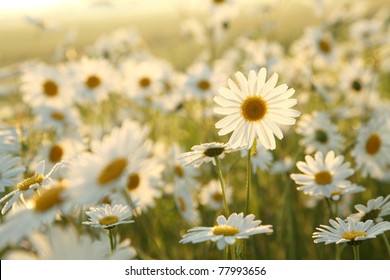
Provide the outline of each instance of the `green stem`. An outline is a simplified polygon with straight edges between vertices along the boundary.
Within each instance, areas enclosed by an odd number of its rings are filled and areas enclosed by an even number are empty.
[[[360,260],[360,258],[359,245],[352,245],[353,249],[354,256],[354,260]]]
[[[255,142],[252,147],[248,150],[247,155],[247,173],[246,192],[245,212],[245,215],[248,215],[249,213],[250,196],[251,190],[252,166],[251,161],[252,149],[257,146]],[[242,259],[246,259],[247,247],[247,240],[244,240],[243,243],[243,251],[242,249],[243,254]]]
[[[328,207],[330,215],[330,218],[334,218],[334,216],[331,203],[331,199],[329,198],[325,198],[326,203]]]
[[[230,213],[228,204],[226,194],[226,189],[224,180],[222,174],[220,162],[220,159],[216,156],[215,158],[216,166],[218,177],[221,187],[223,198],[224,208],[225,214],[228,216],[226,217],[230,216]]]
[[[230,247],[231,255],[232,260],[236,260],[235,250],[234,245],[230,245],[232,246],[228,246]]]
[[[224,260],[228,260],[228,246],[226,246],[223,251],[223,258]]]
[[[336,249],[335,258],[336,260],[340,260],[341,258],[341,246],[340,244],[336,244]]]
[[[108,227],[109,237],[111,250],[112,254],[114,252],[116,248],[114,239],[115,238],[113,232],[113,227],[110,227],[109,229]]]
[[[390,246],[389,242],[385,233],[382,233],[382,237],[386,245],[388,255],[390,258]]]
[[[252,168],[251,159],[252,149],[251,147],[248,151],[247,158],[247,173],[246,192],[246,198],[245,215],[248,215],[249,211],[250,198],[251,186]]]

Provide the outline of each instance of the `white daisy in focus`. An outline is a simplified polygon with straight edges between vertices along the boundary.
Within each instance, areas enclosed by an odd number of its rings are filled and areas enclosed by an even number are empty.
[[[198,202],[195,198],[193,193],[192,193],[190,188],[185,184],[181,183],[176,185],[175,189],[173,194],[176,206],[180,214],[183,218],[188,224],[195,225],[199,224],[201,220],[200,218],[200,214],[197,208],[198,206]]]
[[[303,172],[303,174],[291,174],[290,177],[294,180],[296,184],[301,185],[296,189],[304,192],[306,195],[315,196],[319,195],[327,198],[331,197],[333,192],[339,191],[348,187],[352,184],[348,179],[354,172],[354,170],[349,168],[350,164],[348,163],[343,163],[345,157],[341,156],[336,156],[334,152],[330,150],[325,157],[321,152],[317,152],[314,156],[306,155],[305,158],[306,162],[299,161],[296,165],[299,170]]]
[[[49,185],[54,181],[50,178],[55,171],[63,165],[62,163],[58,163],[52,167],[48,173],[44,175],[45,167],[45,161],[40,161],[35,169],[35,173],[30,177],[24,179],[16,184],[16,189],[12,191],[0,199],[0,204],[7,201],[3,208],[2,207],[1,213],[4,215],[13,205],[16,202],[20,199],[25,205],[25,196],[30,196],[35,193],[33,192],[41,187],[45,187]]]
[[[275,87],[278,77],[275,72],[266,83],[266,68],[261,68],[257,75],[253,70],[249,72],[248,81],[240,71],[235,74],[239,87],[230,79],[228,80],[229,88],[220,87],[218,96],[214,97],[214,101],[221,106],[214,109],[216,114],[228,115],[216,123],[216,128],[220,128],[219,135],[225,135],[233,131],[228,143],[234,148],[239,147],[251,148],[256,137],[266,149],[275,149],[276,145],[274,135],[279,139],[283,139],[283,134],[278,125],[291,125],[295,124],[295,118],[299,116],[300,112],[289,108],[297,104],[297,99],[289,99],[295,93],[294,89],[289,89],[285,84]]]
[[[206,143],[199,145],[195,145],[190,149],[194,151],[182,153],[178,156],[178,160],[183,161],[184,165],[193,165],[194,167],[198,167],[204,163],[212,162],[216,166],[216,162],[215,158],[217,157],[220,159],[224,158],[225,154],[236,151],[238,149],[234,149],[228,144],[213,142],[211,143]]]
[[[371,176],[373,178],[380,180],[385,176],[386,167],[390,165],[390,119],[383,118],[377,117],[379,118],[372,118],[366,126],[364,126],[358,131],[357,142],[352,151],[352,155],[356,161],[357,169],[361,169],[363,177]]]
[[[336,217],[336,221],[332,219],[328,220],[331,225],[332,226],[322,225],[316,228],[319,231],[313,233],[314,243],[318,243],[325,242],[325,246],[332,243],[338,244],[343,243],[347,243],[353,245],[358,245],[361,241],[374,238],[378,235],[390,229],[390,222],[382,222],[375,225],[372,220],[368,220],[364,222],[355,222],[352,218],[348,217],[346,221]]]
[[[13,250],[6,254],[5,259],[16,260],[104,260],[108,259],[113,260],[126,260],[133,259],[136,255],[136,250],[130,245],[130,240],[126,239],[119,244],[114,252],[112,253],[109,245],[104,236],[98,236],[101,238],[94,240],[90,235],[84,234],[79,234],[75,228],[71,227],[63,228],[58,226],[54,226],[44,233],[42,232],[35,232],[29,236],[29,242],[31,243],[33,250],[29,249],[23,250],[19,249]]]
[[[15,157],[10,155],[4,154],[0,154],[1,161],[0,164],[0,192],[4,192],[5,191],[5,187],[13,186],[20,182],[21,177],[22,173],[25,171],[25,167],[19,166],[21,159],[20,157]]]
[[[309,114],[303,115],[297,123],[296,132],[304,137],[299,141],[300,145],[304,147],[306,154],[310,154],[317,151],[321,151],[322,153],[326,153],[331,150],[334,150],[335,152],[339,152],[343,149],[343,145],[344,137],[339,134],[338,129],[330,120],[329,115],[325,112],[315,112],[309,116]]]
[[[93,227],[108,229],[114,227],[118,225],[123,224],[133,223],[135,220],[128,220],[132,217],[132,212],[130,208],[126,205],[117,204],[113,206],[106,204],[104,205],[94,207],[90,207],[86,213],[89,217],[89,221],[83,222],[83,224],[89,225]]]
[[[196,227],[189,230],[179,242],[183,244],[190,243],[198,243],[211,240],[209,241],[217,242],[217,249],[222,250],[228,245],[233,245],[237,239],[247,239],[252,235],[264,233],[269,234],[273,233],[272,225],[261,225],[261,220],[255,220],[255,215],[251,214],[244,217],[243,213],[238,214],[233,212],[227,219],[222,215],[217,218],[217,225],[213,227]]]
[[[221,188],[221,186],[218,180],[212,180],[206,184],[202,189],[200,192],[200,203],[208,208],[212,210],[219,210],[223,209],[223,194]],[[228,186],[225,187],[226,198],[228,205],[231,201],[232,195],[232,187],[228,185]]]
[[[353,214],[349,216],[356,221],[360,221],[364,222],[368,220],[372,220],[375,222],[381,222],[383,221],[383,217],[390,215],[390,195],[385,196],[387,197],[380,196],[374,199],[370,199],[367,203],[367,206],[360,204],[358,204],[354,206],[358,213]]]

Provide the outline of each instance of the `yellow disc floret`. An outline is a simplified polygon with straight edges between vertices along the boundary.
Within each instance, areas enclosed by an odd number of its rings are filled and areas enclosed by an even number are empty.
[[[238,228],[234,226],[224,225],[217,225],[219,226],[214,226],[213,230],[213,234],[218,235],[231,236],[235,235],[240,232],[239,231]]]

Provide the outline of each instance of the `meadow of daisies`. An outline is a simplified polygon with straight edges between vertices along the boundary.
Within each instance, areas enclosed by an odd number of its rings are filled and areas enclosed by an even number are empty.
[[[1,259],[253,259],[287,260],[390,259],[390,14],[380,4],[373,8],[371,1],[299,1],[315,20],[301,29],[296,37],[286,40],[274,30],[293,4],[288,1],[254,1],[245,6],[234,0],[202,0],[202,13],[188,14],[180,19],[178,41],[185,42],[186,49],[172,47],[169,55],[159,54],[159,45],[148,42],[136,26],[127,26],[102,35],[92,43],[80,48],[67,41],[44,58],[35,57],[0,69],[0,220],[0,253]],[[46,26],[38,21],[31,21],[44,35]]]

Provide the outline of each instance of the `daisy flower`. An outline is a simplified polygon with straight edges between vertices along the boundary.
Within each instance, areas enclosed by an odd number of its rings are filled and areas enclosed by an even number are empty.
[[[232,213],[227,220],[226,217],[222,215],[217,218],[217,225],[213,227],[196,227],[189,230],[179,242],[183,244],[190,243],[198,243],[210,240],[210,241],[217,242],[217,249],[222,250],[228,245],[233,245],[237,239],[247,239],[252,235],[264,233],[270,234],[273,232],[272,225],[264,225],[260,226],[261,222],[260,220],[255,220],[255,215],[251,214],[244,217],[243,213],[238,214],[236,213]]]
[[[200,203],[210,209],[214,210],[218,210],[222,209],[223,205],[223,192],[222,194],[220,183],[216,180],[212,180],[203,187],[200,193]],[[225,188],[227,203],[229,204],[231,200],[232,196],[232,189],[230,186],[226,186]]]
[[[6,254],[5,259],[16,260],[103,260],[107,259],[116,260],[120,259],[125,260],[133,259],[136,255],[136,250],[130,245],[130,240],[126,239],[119,244],[113,254],[107,242],[104,241],[104,236],[102,235],[96,240],[89,235],[85,234],[80,235],[74,227],[68,227],[64,228],[59,226],[49,227],[48,232],[35,232],[28,237],[30,243],[31,243],[33,250],[29,249],[25,251],[20,249],[13,250]]]
[[[157,159],[152,157],[145,159],[140,158],[129,166],[125,184],[125,189],[130,195],[133,201],[139,201],[140,207],[144,210],[150,207],[154,207],[156,199],[161,197],[162,193],[161,184],[162,186],[162,173],[165,166]]]
[[[197,208],[199,202],[195,198],[189,187],[185,183],[181,183],[176,186],[173,194],[176,206],[180,214],[184,219],[188,223],[192,225],[196,225],[200,223],[200,214]]]
[[[12,156],[11,155],[3,154],[4,155],[0,155],[1,159],[0,166],[0,192],[4,192],[5,191],[5,187],[12,186],[16,185],[20,180],[21,174],[25,171],[25,167],[18,166],[20,162],[21,158]]]
[[[358,204],[354,206],[358,213],[355,213],[349,216],[355,220],[364,222],[368,220],[372,220],[375,222],[381,222],[383,221],[383,217],[390,215],[390,195],[385,196],[387,197],[380,196],[374,199],[370,199],[367,203],[367,206],[360,204]]]
[[[332,226],[322,225],[316,228],[319,231],[313,233],[314,243],[318,243],[325,242],[325,246],[332,243],[338,244],[343,243],[347,243],[353,245],[358,245],[361,241],[374,238],[378,235],[390,229],[390,222],[382,222],[374,225],[373,220],[368,220],[364,222],[355,222],[352,218],[348,217],[346,221],[336,217],[336,221],[332,219],[328,220],[331,225]]]
[[[7,201],[1,211],[3,215],[11,208],[14,203],[21,199],[21,201],[25,203],[25,197],[33,194],[35,190],[41,187],[45,187],[52,183],[52,179],[50,178],[55,171],[62,166],[62,162],[55,164],[47,174],[44,174],[45,168],[45,160],[38,163],[33,176],[24,179],[16,184],[16,189],[6,195],[0,199],[0,203]]]
[[[339,82],[341,95],[344,99],[344,102],[348,104],[351,110],[350,115],[360,115],[368,109],[376,108],[374,107],[380,103],[380,97],[378,91],[376,90],[378,78],[376,73],[366,66],[366,62],[361,59],[355,59],[340,70],[340,80]]]
[[[213,96],[215,91],[223,84],[225,77],[220,74],[214,70],[205,62],[197,62],[188,68],[186,77],[187,77],[186,81],[184,85],[190,96],[198,100],[203,100],[210,101]]]
[[[381,118],[372,118],[367,125],[363,127],[358,131],[357,142],[352,151],[352,153],[357,165],[357,169],[361,170],[364,177],[370,176],[376,179],[382,179],[384,176],[384,170],[386,170],[386,166],[390,166],[390,120],[385,118]]]
[[[56,164],[60,162],[68,162],[72,158],[78,155],[82,152],[86,150],[85,144],[82,141],[79,136],[75,135],[70,136],[72,137],[64,137],[56,140],[52,142],[44,142],[33,160],[33,164],[30,165],[33,167],[37,164],[35,163],[45,160],[46,168],[50,169]],[[61,176],[63,174],[57,173]]]
[[[123,62],[121,66],[121,70],[124,74],[123,81],[124,92],[130,99],[135,100],[138,104],[145,105],[150,100],[152,96],[162,91],[163,85],[162,80],[164,72],[165,63],[157,59],[151,58],[141,61],[135,61],[134,59],[130,59]]]
[[[322,153],[326,153],[331,150],[338,152],[343,149],[343,144],[344,138],[338,132],[338,128],[330,121],[329,116],[326,112],[315,112],[311,115],[303,115],[297,123],[296,132],[304,137],[299,142],[305,149],[305,153],[310,154],[317,151],[321,151]]]
[[[72,107],[49,106],[41,106],[34,109],[35,120],[35,124],[37,128],[42,129],[53,129],[59,134],[67,133],[69,131],[73,131],[79,126],[81,122],[79,111]]]
[[[177,159],[183,161],[185,165],[193,165],[194,167],[198,167],[204,163],[211,162],[216,165],[215,157],[222,159],[226,155],[224,154],[236,151],[238,149],[234,149],[228,144],[214,142],[210,143],[205,143],[200,145],[196,145],[191,148],[193,151],[180,154]]]
[[[8,214],[4,223],[0,225],[0,234],[2,238],[0,240],[0,249],[4,248],[7,245],[16,245],[22,239],[43,226],[53,223],[58,217],[70,214],[75,204],[69,198],[66,192],[68,181],[60,181],[56,182],[53,182],[50,188],[43,188],[37,189],[33,196],[28,200],[26,202],[26,207],[17,209]]]
[[[70,183],[69,191],[74,199],[81,204],[95,203],[112,192],[125,190],[132,165],[145,159],[148,155],[150,143],[148,142],[147,135],[149,130],[135,122],[128,120],[123,122],[120,127],[114,127],[110,134],[104,136],[101,141],[97,140],[92,141],[91,146],[91,152],[85,152],[73,160],[69,165],[68,174],[72,179]]]
[[[83,224],[89,225],[93,227],[108,229],[116,226],[122,224],[134,223],[134,220],[128,220],[132,215],[131,209],[127,205],[115,204],[113,207],[108,204],[99,206],[95,207],[90,207],[86,213],[89,217],[89,221],[83,222]]]
[[[183,152],[183,150],[178,143],[173,143],[167,150],[165,146],[160,148],[168,151],[169,154],[159,155],[160,158],[165,161],[165,165],[166,165],[164,173],[165,180],[173,183],[168,185],[166,189],[164,186],[164,191],[168,193],[174,190],[174,187],[182,183],[186,184],[189,187],[194,190],[199,189],[199,184],[197,178],[199,175],[199,169],[194,167],[190,165],[185,166],[183,162],[177,159],[179,155]]]
[[[306,155],[305,158],[306,162],[299,161],[296,165],[298,169],[305,174],[291,174],[291,177],[297,185],[302,185],[296,189],[302,191],[306,194],[312,196],[320,195],[327,198],[330,198],[333,192],[345,189],[352,184],[347,180],[355,171],[349,168],[350,164],[348,163],[343,163],[344,157],[342,156],[336,156],[334,152],[332,150],[326,154],[325,159],[321,152],[317,152],[314,156]]]
[[[68,69],[70,78],[73,79],[74,90],[76,91],[76,100],[81,103],[100,102],[108,99],[109,93],[118,91],[120,87],[120,76],[108,60],[102,59],[94,59],[83,57],[80,61],[69,64]]]
[[[300,112],[289,108],[297,103],[296,99],[288,99],[295,93],[294,89],[289,89],[285,84],[275,87],[278,77],[275,72],[266,83],[266,68],[261,68],[257,75],[255,71],[249,71],[248,81],[241,72],[237,72],[235,76],[239,84],[239,88],[231,79],[228,80],[229,88],[219,88],[219,96],[214,97],[214,101],[221,106],[214,109],[216,114],[228,115],[216,123],[216,128],[220,128],[219,135],[225,135],[233,131],[229,143],[233,148],[240,147],[251,148],[256,136],[266,149],[275,149],[276,145],[274,135],[279,139],[283,139],[283,134],[278,125],[291,125],[295,124],[295,118],[299,116]]]
[[[28,63],[21,68],[21,90],[23,94],[23,98],[24,102],[32,107],[47,106],[57,106],[61,105],[65,107],[72,104],[74,95],[72,89],[69,84],[69,80],[66,78],[64,66],[52,66],[41,63]]]

